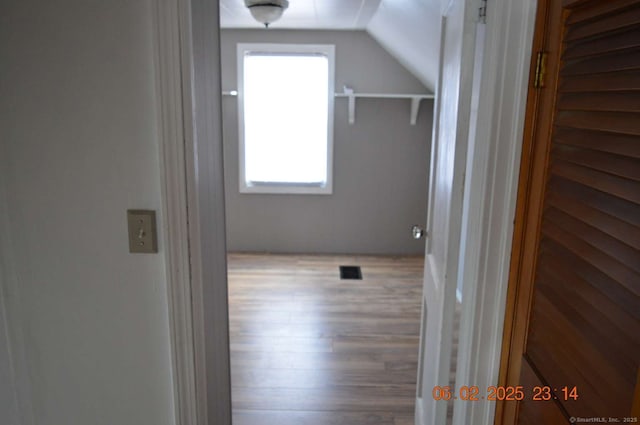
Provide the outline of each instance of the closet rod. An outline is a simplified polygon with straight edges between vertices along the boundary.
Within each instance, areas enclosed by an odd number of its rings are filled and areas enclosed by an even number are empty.
[[[434,94],[415,94],[379,93],[355,93],[350,87],[344,86],[344,93],[336,93],[333,95],[337,98],[348,98],[348,120],[351,125],[355,123],[355,103],[356,98],[371,98],[394,99],[409,99],[411,102],[410,117],[410,125],[416,125],[421,100],[426,99],[434,99]],[[236,90],[222,91],[223,96],[231,96],[235,97],[239,94]]]

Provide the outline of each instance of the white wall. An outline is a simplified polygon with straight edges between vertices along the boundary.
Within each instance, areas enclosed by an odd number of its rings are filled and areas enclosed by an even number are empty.
[[[355,124],[348,123],[346,98],[337,98],[335,102],[333,195],[292,195],[240,194],[238,188],[238,127],[236,98],[224,97],[223,102],[223,117],[228,248],[233,251],[263,251],[278,252],[329,253],[418,254],[424,251],[424,241],[411,239],[410,227],[414,224],[424,224],[426,218],[427,188],[433,100],[422,100],[417,125],[410,125],[410,102],[406,99],[357,99]],[[222,83],[225,90],[236,89],[236,44],[240,42],[263,42],[331,44],[336,45],[336,90],[340,92],[345,84],[361,92],[388,93],[428,93],[427,89],[364,31],[223,30],[221,35],[222,51]]]
[[[164,254],[138,255],[128,254],[125,212],[127,208],[161,209],[160,195],[151,0],[126,1],[64,0],[54,2],[10,0],[0,3],[0,130],[2,173],[0,177],[7,189],[8,225],[12,232],[12,249],[20,297],[10,321],[22,326],[28,375],[33,395],[33,411],[37,425],[135,424],[166,425],[173,423],[170,353]]]
[[[376,12],[368,24],[366,30],[374,38],[428,88],[433,92],[438,76],[438,63],[440,47],[440,27],[441,21],[440,4],[439,0],[382,0]]]

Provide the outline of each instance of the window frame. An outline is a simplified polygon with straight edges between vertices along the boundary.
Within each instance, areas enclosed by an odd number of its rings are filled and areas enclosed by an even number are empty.
[[[333,150],[334,126],[335,76],[335,45],[317,44],[290,44],[268,43],[238,43],[237,47],[238,125],[239,169],[239,193],[280,194],[305,194],[328,195],[333,194]],[[326,56],[328,60],[328,86],[327,135],[326,182],[322,184],[286,182],[248,182],[246,178],[245,167],[246,158],[245,153],[245,136],[244,97],[244,63],[245,53],[255,52],[271,54],[320,54]]]

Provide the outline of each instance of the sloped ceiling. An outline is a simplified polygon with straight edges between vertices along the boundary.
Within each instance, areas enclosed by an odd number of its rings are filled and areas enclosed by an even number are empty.
[[[425,85],[430,91],[434,90],[438,70],[440,26],[440,0],[290,0],[290,5],[280,20],[272,24],[272,31],[279,28],[299,29],[366,30],[372,37]],[[253,20],[245,6],[243,0],[220,0],[221,20],[221,28],[261,28],[260,24]]]
[[[424,84],[427,88],[433,92],[437,81],[440,41],[440,2],[436,0],[429,1],[415,0],[382,0],[375,14],[367,25],[366,30],[380,44]]]

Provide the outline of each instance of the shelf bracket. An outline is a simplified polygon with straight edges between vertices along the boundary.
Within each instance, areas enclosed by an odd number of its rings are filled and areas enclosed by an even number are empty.
[[[347,86],[343,86],[343,93],[335,93],[336,97],[348,98],[348,120],[349,124],[355,124],[355,110],[356,98],[400,99],[406,99],[410,100],[410,125],[416,125],[419,112],[420,104],[421,100],[426,99],[433,99],[435,95],[429,94],[404,94],[382,93],[355,93],[353,89]]]
[[[416,125],[420,104],[422,97],[416,96],[415,96],[411,98],[411,101],[410,123],[412,125]]]
[[[344,93],[348,98],[348,118],[349,124],[354,124],[355,122],[355,100],[356,102],[355,95],[353,89],[346,86],[344,86],[343,91],[344,89]]]

